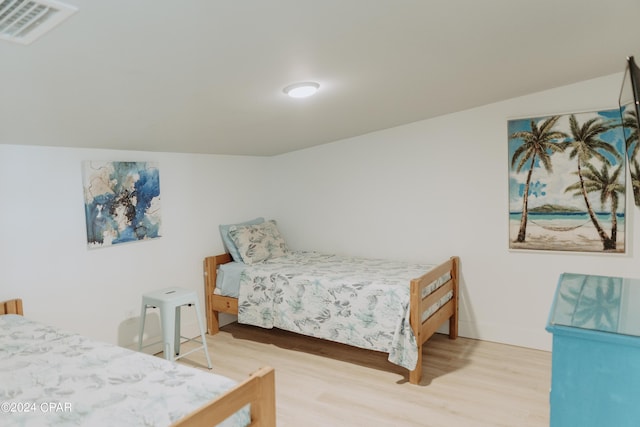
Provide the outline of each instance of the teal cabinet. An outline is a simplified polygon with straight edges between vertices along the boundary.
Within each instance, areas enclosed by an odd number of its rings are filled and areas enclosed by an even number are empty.
[[[595,276],[565,273],[559,279],[546,330],[553,334],[552,361],[552,373],[550,397],[550,427],[640,427],[640,280],[615,277]]]

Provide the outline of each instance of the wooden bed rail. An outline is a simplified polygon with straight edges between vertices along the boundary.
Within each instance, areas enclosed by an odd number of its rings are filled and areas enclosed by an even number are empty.
[[[223,395],[176,423],[171,427],[200,427],[217,425],[249,403],[251,404],[251,422],[250,427],[276,427],[275,386],[275,373],[272,367],[263,367],[233,389],[233,393],[228,393]]]
[[[0,302],[0,315],[9,314],[14,314],[23,315],[23,307],[21,298]]]

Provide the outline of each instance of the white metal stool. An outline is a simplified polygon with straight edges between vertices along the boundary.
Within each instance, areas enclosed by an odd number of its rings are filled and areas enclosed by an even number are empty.
[[[206,343],[204,325],[197,295],[195,291],[177,287],[172,287],[146,293],[142,296],[141,317],[139,335],[139,351],[143,348],[142,344],[147,308],[151,307],[160,309],[160,313],[163,339],[162,341],[164,351],[165,359],[173,361],[188,355],[196,351],[203,349],[205,353],[209,370],[212,368]],[[200,330],[201,337],[201,341],[187,337],[181,336],[180,325],[180,319],[181,307],[186,305],[189,306],[195,306],[196,314]],[[202,345],[183,354],[180,354],[180,346],[181,338],[201,344]],[[146,347],[157,344],[157,342],[143,346]]]

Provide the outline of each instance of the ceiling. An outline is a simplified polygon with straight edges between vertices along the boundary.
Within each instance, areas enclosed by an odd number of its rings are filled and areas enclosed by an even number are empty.
[[[63,0],[80,11],[28,46],[0,40],[0,143],[132,150],[269,156],[309,147],[623,71],[628,55],[640,56],[640,1],[636,0],[448,0],[194,0],[172,1],[144,0]],[[303,99],[286,98],[281,88],[297,81],[316,80],[322,87],[314,97]]]

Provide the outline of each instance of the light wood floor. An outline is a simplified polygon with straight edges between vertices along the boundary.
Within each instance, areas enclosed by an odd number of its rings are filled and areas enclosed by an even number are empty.
[[[268,365],[275,367],[277,418],[279,427],[375,426],[466,427],[540,427],[549,425],[549,399],[551,354],[547,352],[463,338],[450,341],[446,335],[436,335],[425,345],[423,379],[421,385],[410,385],[406,371],[386,361],[387,355],[276,330],[265,330],[233,323],[222,328],[220,333],[207,337],[209,350],[215,372],[239,381],[261,366]],[[180,362],[207,370],[203,351],[196,351]]]

